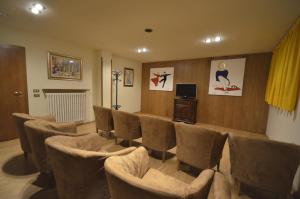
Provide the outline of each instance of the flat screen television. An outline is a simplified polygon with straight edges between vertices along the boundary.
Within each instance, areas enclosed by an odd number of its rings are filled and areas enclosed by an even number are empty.
[[[197,85],[195,84],[185,84],[181,83],[183,84],[176,84],[176,97],[185,98],[196,98],[197,90]]]

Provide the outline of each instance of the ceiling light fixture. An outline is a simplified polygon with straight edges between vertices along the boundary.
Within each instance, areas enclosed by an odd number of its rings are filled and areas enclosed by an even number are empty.
[[[216,36],[214,40],[216,42],[220,42],[221,41],[221,37],[220,36]]]
[[[222,37],[220,36],[216,36],[214,37],[208,37],[202,41],[204,42],[202,43],[208,44],[213,43],[217,43],[222,41]]]
[[[211,43],[211,38],[206,38],[205,41],[205,43]]]
[[[30,9],[31,12],[36,15],[41,14],[46,8],[46,7],[39,3],[37,3],[33,5]]]
[[[149,51],[147,48],[143,47],[144,48],[138,48],[137,51],[139,53],[145,53]]]

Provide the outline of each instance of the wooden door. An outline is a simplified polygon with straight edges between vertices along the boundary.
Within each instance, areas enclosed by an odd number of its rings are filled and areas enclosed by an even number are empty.
[[[19,112],[28,113],[27,83],[26,76],[26,71],[25,48],[23,47],[14,46],[8,45],[0,45],[0,109],[0,141],[8,140],[12,139],[17,138],[17,134],[15,125],[12,116],[12,112]]]

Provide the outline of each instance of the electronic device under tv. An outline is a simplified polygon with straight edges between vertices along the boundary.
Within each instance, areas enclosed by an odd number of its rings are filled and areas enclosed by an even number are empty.
[[[176,97],[183,98],[187,98],[187,99],[191,98],[193,98],[191,99],[196,98],[197,90],[197,85],[195,84],[189,84],[179,83],[181,84],[176,84]]]

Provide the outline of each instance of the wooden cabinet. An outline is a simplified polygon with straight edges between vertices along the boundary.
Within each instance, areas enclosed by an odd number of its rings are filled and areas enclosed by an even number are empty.
[[[175,98],[174,101],[174,109],[173,120],[179,122],[183,122],[193,124],[196,122],[197,103],[197,100],[195,99],[187,99]]]

